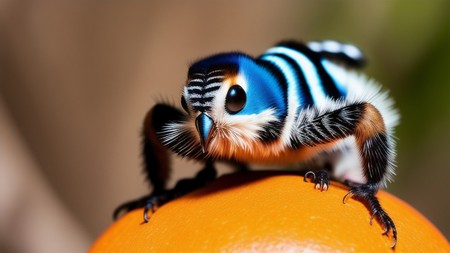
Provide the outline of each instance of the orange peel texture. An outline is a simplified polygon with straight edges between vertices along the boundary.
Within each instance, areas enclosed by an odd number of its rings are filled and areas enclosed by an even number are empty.
[[[343,205],[342,199],[349,189],[333,181],[328,191],[322,192],[314,189],[314,183],[303,183],[303,177],[270,172],[245,172],[222,177],[203,188],[183,196],[160,207],[151,217],[149,223],[143,223],[143,209],[132,211],[110,226],[96,241],[90,249],[90,253],[109,252],[450,252],[450,247],[446,238],[422,215],[406,203],[386,192],[380,191],[377,195],[383,207],[395,222],[398,232],[398,243],[394,250],[390,248],[393,242],[392,235],[381,235],[384,229],[377,220],[369,226],[370,214],[367,208],[361,202],[349,197]]]

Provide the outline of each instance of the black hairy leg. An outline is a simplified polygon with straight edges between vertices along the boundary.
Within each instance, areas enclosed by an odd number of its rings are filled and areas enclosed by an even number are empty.
[[[148,222],[148,217],[147,213],[150,211],[156,211],[157,208],[177,197],[199,188],[215,178],[217,173],[212,163],[207,161],[203,170],[199,171],[194,178],[180,180],[173,189],[166,189],[166,183],[169,177],[171,168],[170,166],[169,149],[184,157],[200,160],[202,160],[201,149],[197,147],[194,149],[189,149],[182,143],[193,143],[192,136],[188,134],[184,136],[183,140],[172,140],[168,146],[162,144],[163,135],[160,134],[164,132],[165,127],[176,122],[184,122],[187,116],[176,108],[165,104],[157,104],[148,112],[145,118],[142,134],[142,143],[143,145],[142,154],[144,162],[144,170],[150,183],[153,187],[153,192],[140,198],[125,203],[116,208],[112,215],[115,220],[121,213],[130,211],[139,208],[145,207],[144,216],[144,220]]]
[[[394,242],[391,247],[394,248],[397,242],[397,232],[396,227],[393,221],[390,217],[382,207],[375,195],[378,190],[377,186],[373,184],[369,184],[367,185],[363,185],[352,187],[349,192],[345,195],[343,199],[343,203],[345,204],[346,199],[349,195],[353,195],[353,199],[354,198],[360,201],[366,205],[371,212],[370,225],[372,225],[373,218],[376,217],[379,222],[381,223],[385,230],[382,234],[387,235],[391,230],[393,236]]]
[[[312,182],[316,183],[315,184],[315,188],[318,190],[323,191],[327,191],[329,187],[329,176],[327,171],[325,170],[321,170],[316,172],[310,171],[306,172],[306,173],[304,176],[304,182],[307,182],[307,178],[311,175],[313,176]]]
[[[311,111],[309,117],[300,117],[297,121],[297,132],[294,133],[293,144],[294,147],[308,146],[313,147],[322,144],[330,143],[349,136],[354,136],[360,156],[363,168],[362,172],[368,183],[359,186],[351,185],[351,189],[347,195],[352,194],[355,198],[359,199],[366,204],[372,215],[372,218],[376,217],[385,228],[384,234],[388,233],[392,230],[394,241],[393,248],[397,241],[397,232],[393,221],[383,209],[375,195],[380,185],[393,174],[393,157],[392,142],[388,141],[389,136],[382,116],[376,107],[369,103],[361,102],[347,105],[329,112],[324,112],[319,110]]]
[[[207,162],[204,168],[196,174],[195,178],[180,179],[173,189],[154,191],[150,194],[142,197],[125,203],[116,208],[113,214],[113,218],[117,219],[121,213],[125,212],[125,213],[135,209],[144,207],[144,211],[143,216],[145,222],[149,222],[149,212],[154,213],[159,207],[172,200],[178,197],[186,194],[192,191],[200,188],[216,178],[217,174],[216,170],[213,164],[209,162]]]

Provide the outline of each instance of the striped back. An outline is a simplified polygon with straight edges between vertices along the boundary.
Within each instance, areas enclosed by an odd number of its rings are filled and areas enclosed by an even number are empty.
[[[329,70],[329,66],[333,65],[328,61],[318,52],[314,52],[303,44],[295,43],[282,43],[270,49],[264,54],[257,59],[267,63],[269,70],[276,74],[277,73],[283,75],[285,78],[289,95],[296,100],[294,103],[303,108],[317,104],[323,103],[327,98],[338,99],[345,97],[347,92],[343,85],[336,81],[337,80]]]

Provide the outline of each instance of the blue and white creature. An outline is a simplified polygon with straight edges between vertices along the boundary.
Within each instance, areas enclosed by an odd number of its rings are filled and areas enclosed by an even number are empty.
[[[181,98],[182,111],[170,105],[157,103],[145,117],[143,135],[143,154],[146,174],[153,187],[152,194],[119,206],[114,213],[115,217],[122,211],[126,211],[145,206],[144,219],[148,222],[148,211],[154,212],[160,206],[176,197],[201,187],[216,177],[215,162],[228,162],[239,168],[247,168],[255,164],[293,166],[307,163],[309,168],[318,167],[322,169],[307,172],[305,176],[312,176],[318,190],[328,190],[330,172],[332,177],[345,183],[351,187],[349,194],[367,204],[372,214],[371,221],[375,216],[385,228],[385,234],[392,232],[395,247],[398,232],[393,221],[379,203],[375,195],[380,187],[385,187],[395,174],[395,144],[392,129],[397,125],[399,117],[392,101],[376,82],[357,72],[366,63],[363,54],[356,46],[331,41],[305,43],[283,42],[268,50],[262,55],[256,58],[243,53],[233,52],[214,55],[200,60],[191,65]],[[169,175],[169,151],[190,159],[204,161],[204,167],[194,178],[181,180],[173,189],[166,189],[165,185]]]

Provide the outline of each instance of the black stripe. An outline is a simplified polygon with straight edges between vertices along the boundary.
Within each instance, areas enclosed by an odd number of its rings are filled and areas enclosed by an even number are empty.
[[[189,88],[202,89],[203,89],[204,85],[202,84],[193,83],[189,83],[187,87]]]
[[[303,145],[308,146],[314,146],[318,144],[322,144],[348,136],[354,133],[354,130],[362,115],[364,110],[364,104],[358,103],[357,104],[349,105],[336,110],[319,115],[319,111],[310,112],[316,114],[312,120],[308,120],[312,117],[307,117],[300,119],[297,123],[296,129],[291,140],[291,146],[295,148],[299,148]]]
[[[187,86],[189,87],[188,92],[190,94],[194,94],[201,93],[202,91],[202,87],[192,86]]]
[[[216,86],[218,87],[210,87],[203,90],[204,92],[205,93],[213,91],[220,89],[221,86]]]
[[[300,85],[300,92],[299,96],[303,99],[301,106],[305,107],[312,106],[314,103],[309,87],[305,78],[303,70],[299,66],[296,61],[286,55],[277,53],[273,54],[265,54],[268,55],[272,55],[283,59],[288,62],[291,68],[295,71],[299,85]]]
[[[313,51],[303,44],[296,42],[289,41],[287,42],[283,42],[277,45],[278,46],[286,47],[297,51],[305,55],[315,66],[323,87],[326,95],[334,99],[338,99],[346,95],[345,94],[341,94],[335,83],[323,66],[321,62],[322,58],[321,54]]]
[[[305,138],[305,139],[309,145],[313,145],[316,143],[326,143],[326,137],[320,134],[320,132],[314,127],[316,126],[311,126],[304,129],[304,130],[308,137],[309,138]]]
[[[317,41],[308,43],[308,48],[311,48],[309,43],[314,43],[321,47],[318,49],[311,50],[320,54],[325,58],[329,59],[332,61],[340,63],[350,67],[359,68],[363,67],[368,63],[364,55],[359,48],[354,45],[340,42],[338,41],[331,41]],[[354,57],[346,53],[344,48],[349,46],[354,47],[360,52],[360,57]],[[331,42],[339,44],[339,51],[327,51],[323,44]]]
[[[283,127],[283,123],[285,119],[286,115],[285,117],[284,115],[282,123],[278,121],[272,121],[263,127],[263,130],[259,131],[258,133],[259,139],[260,137],[261,142],[266,143],[272,142],[278,139],[281,134]]]
[[[219,82],[223,82],[223,77],[214,77],[224,71],[220,71],[216,72],[211,75],[205,75],[198,73],[191,73],[192,76],[196,76],[201,77],[202,81],[190,82],[188,85],[188,94],[192,95],[196,95],[200,96],[195,98],[191,97],[189,99],[190,103],[200,103],[200,106],[193,106],[194,109],[201,111],[205,111],[210,110],[211,106],[205,105],[205,103],[209,103],[213,100],[215,96],[209,96],[205,97],[205,93],[217,91],[221,86],[214,86],[206,88],[208,84]],[[212,78],[208,81],[205,81],[209,78]]]
[[[205,77],[205,74],[201,73],[192,73],[191,75],[193,79],[197,78],[202,79]]]
[[[207,93],[210,92],[215,91],[221,88],[219,87],[221,86],[216,86],[218,87],[211,87],[204,89],[205,88],[201,89],[203,88],[188,89],[188,94],[195,94],[202,95],[202,96]]]
[[[195,105],[197,106],[192,106],[193,108],[199,111],[206,111],[210,109],[210,106],[202,105]]]
[[[208,72],[208,76],[218,75],[222,75],[226,72],[224,70],[219,68],[215,68],[215,69]]]
[[[269,61],[261,59],[260,57],[255,59],[255,63],[262,67],[272,75],[276,80],[280,90],[281,89],[283,102],[286,106],[288,103],[288,89],[287,80],[282,71],[273,63]],[[287,113],[279,114],[279,121],[269,122],[265,127],[264,125],[263,130],[259,131],[259,135],[262,143],[267,143],[272,142],[278,139],[281,134],[287,115]],[[288,110],[287,105],[285,110]]]
[[[198,98],[190,98],[190,102],[193,103],[199,102],[203,104],[207,102],[211,102],[214,98],[215,97],[202,97]]]
[[[381,132],[368,139],[364,141],[361,152],[362,152],[362,156],[367,169],[364,173],[369,183],[377,183],[381,181],[386,174],[386,172],[388,165],[388,159],[390,151],[388,147],[387,137],[386,133]]]

